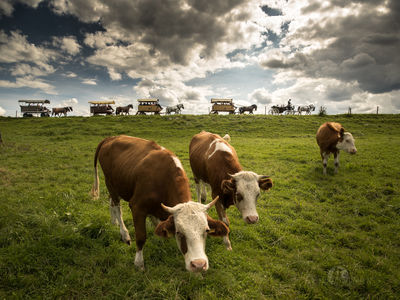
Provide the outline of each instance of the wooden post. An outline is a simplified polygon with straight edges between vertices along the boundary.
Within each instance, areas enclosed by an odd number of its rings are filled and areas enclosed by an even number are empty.
[[[377,106],[376,113],[377,115],[379,112],[379,106]]]
[[[265,116],[267,113],[266,112],[267,108],[265,105]]]

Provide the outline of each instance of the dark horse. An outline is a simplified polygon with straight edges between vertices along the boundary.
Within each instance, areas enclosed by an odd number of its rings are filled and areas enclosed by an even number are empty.
[[[116,110],[116,115],[118,115],[124,113],[126,114],[124,115],[129,115],[129,111],[132,107],[133,110],[133,105],[131,104],[128,105],[123,107],[117,107]]]
[[[255,110],[257,110],[257,105],[254,104],[250,106],[244,106],[239,108],[239,113],[242,114],[247,111],[250,113],[248,114],[253,114],[253,110],[257,111]]]
[[[64,114],[64,116],[67,116],[67,112],[73,111],[72,107],[68,106],[70,107],[54,108],[52,108],[52,117],[53,115],[58,116]]]

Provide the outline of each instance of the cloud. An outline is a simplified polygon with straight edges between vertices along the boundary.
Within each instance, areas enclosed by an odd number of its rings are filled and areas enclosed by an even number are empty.
[[[11,16],[14,10],[13,6],[15,3],[16,2],[22,3],[29,6],[36,8],[38,5],[42,0],[17,0],[19,1],[11,0],[3,0],[1,1],[0,2],[0,17],[2,13],[3,14],[7,16]]]
[[[44,71],[48,72],[48,74],[54,72],[54,67],[48,63],[58,57],[58,54],[53,50],[32,44],[27,41],[26,36],[17,31],[12,31],[8,36],[4,31],[0,31],[0,63],[13,63],[26,62],[35,65]]]
[[[0,106],[0,116],[4,116],[6,112],[7,111]]]
[[[81,47],[78,43],[75,37],[71,36],[66,36],[68,37],[53,37],[53,45],[58,47],[65,52],[71,55],[75,55],[79,53],[81,48]]]
[[[356,82],[362,90],[376,94],[388,92],[400,89],[400,57],[397,53],[400,46],[400,38],[398,34],[398,28],[400,24],[400,6],[397,0],[354,1],[353,2],[334,0],[321,3],[313,1],[306,1],[300,2],[300,9],[290,24],[288,32],[280,42],[281,55],[274,57],[263,56],[260,60],[260,65],[266,68],[276,69],[282,72],[289,70],[298,71],[300,75],[312,78],[332,78],[344,82]],[[290,13],[284,7],[283,14]]]
[[[77,77],[77,74],[76,74],[72,72],[68,72],[62,75],[64,75],[64,76],[69,78],[73,78]]]
[[[35,89],[39,89],[49,94],[56,95],[57,93],[54,86],[48,83],[43,80],[36,78],[32,76],[27,76],[23,77],[18,77],[15,82],[10,81],[6,80],[0,80],[0,87],[9,88],[16,88],[27,87]]]
[[[264,88],[260,88],[253,91],[249,96],[249,97],[252,101],[256,101],[257,103],[264,104],[270,104],[272,101],[270,93]]]
[[[78,100],[75,98],[70,98],[70,99],[62,101],[61,106],[62,107],[68,106],[72,106],[76,104],[78,104]]]
[[[81,82],[84,84],[91,85],[97,85],[97,83],[95,79],[85,79]]]

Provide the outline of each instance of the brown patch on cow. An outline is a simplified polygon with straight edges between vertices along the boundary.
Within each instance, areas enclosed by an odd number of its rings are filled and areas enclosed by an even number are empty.
[[[343,127],[340,123],[332,122],[326,122],[320,126],[317,132],[316,137],[317,143],[320,148],[321,158],[323,153],[329,154],[330,153],[335,153],[338,151],[336,147],[337,143],[342,139],[343,139],[343,135],[345,131]]]
[[[208,232],[209,235],[214,236],[226,236],[228,235],[230,231],[227,225],[221,221],[217,220],[214,219],[207,215],[208,227],[209,225],[210,229]]]
[[[159,236],[164,238],[168,238],[174,235],[175,233],[175,228],[174,219],[172,215],[170,215],[167,220],[163,221],[160,222],[157,226],[155,230],[155,234]]]
[[[259,185],[259,186],[261,189],[266,191],[267,190],[271,188],[272,188],[273,184],[271,179],[266,176],[261,177],[258,181]]]
[[[185,255],[187,253],[188,249],[185,235],[181,234],[182,233],[177,233],[178,238],[180,241],[180,249],[183,255]]]
[[[221,184],[221,188],[223,193],[226,194],[230,194],[235,192],[236,190],[236,184],[234,179],[232,178],[228,180],[223,180]]]

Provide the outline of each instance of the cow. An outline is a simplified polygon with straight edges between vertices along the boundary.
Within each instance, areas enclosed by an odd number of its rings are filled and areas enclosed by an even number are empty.
[[[323,166],[323,174],[326,175],[327,160],[332,152],[334,154],[335,174],[339,173],[338,172],[339,164],[339,151],[342,150],[347,152],[351,154],[356,154],[357,150],[355,146],[355,140],[350,132],[346,132],[342,125],[338,123],[334,122],[326,122],[320,126],[317,132],[316,137],[317,144],[319,145]]]
[[[120,198],[128,202],[132,213],[135,230],[136,246],[135,265],[144,271],[143,249],[146,239],[146,217],[150,216],[156,220],[161,220],[155,228],[156,235],[163,237],[169,237],[175,235],[178,247],[184,256],[186,269],[191,272],[206,271],[209,266],[207,257],[205,253],[205,244],[207,235],[216,236],[227,236],[230,230],[223,222],[213,219],[207,215],[207,211],[216,203],[217,199],[206,205],[191,201],[191,194],[188,179],[180,161],[172,152],[154,142],[134,137],[121,135],[107,138],[101,141],[97,147],[94,158],[94,182],[91,194],[95,198],[99,198],[99,181],[97,163],[98,159],[104,174],[106,185],[110,195],[110,210],[112,223],[120,226],[121,239],[130,246],[131,239],[123,220],[120,204]]]
[[[205,184],[210,184],[213,198],[219,197],[216,203],[216,207],[219,219],[229,226],[229,220],[226,214],[226,209],[233,205],[237,207],[241,214],[244,221],[249,224],[256,223],[259,219],[256,207],[256,203],[260,193],[260,189],[267,190],[272,187],[272,181],[269,176],[259,175],[250,171],[244,171],[240,164],[235,149],[226,141],[231,138],[227,135],[223,138],[216,134],[203,131],[198,134],[194,135],[190,143],[189,149],[190,163],[196,185],[197,198],[199,202],[206,202],[206,188]],[[231,243],[227,234],[224,238],[224,244],[228,250],[232,250]]]

